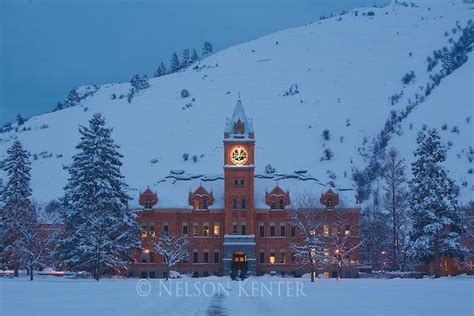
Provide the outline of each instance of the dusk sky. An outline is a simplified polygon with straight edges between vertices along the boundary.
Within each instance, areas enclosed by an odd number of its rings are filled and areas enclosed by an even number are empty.
[[[128,81],[134,73],[152,74],[162,60],[168,66],[171,54],[174,50],[180,55],[183,48],[196,48],[200,53],[203,41],[213,42],[216,51],[280,30],[299,26],[316,21],[322,15],[334,14],[364,5],[368,6],[385,4],[389,0],[239,0],[215,0],[197,1],[181,0],[133,1],[17,0],[0,0],[0,124],[13,121],[17,113],[27,117],[52,110],[58,102],[64,100],[69,90],[80,85]]]

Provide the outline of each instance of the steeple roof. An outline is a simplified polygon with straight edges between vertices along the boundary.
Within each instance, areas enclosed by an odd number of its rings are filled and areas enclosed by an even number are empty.
[[[233,112],[232,118],[227,120],[225,128],[225,132],[231,135],[238,134],[247,134],[254,133],[252,120],[248,120],[244,110],[243,105],[239,97]]]

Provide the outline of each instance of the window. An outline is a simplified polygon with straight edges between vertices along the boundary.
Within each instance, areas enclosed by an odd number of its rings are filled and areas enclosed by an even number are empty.
[[[199,202],[200,201],[196,199],[195,201],[194,199],[194,209],[199,209],[200,207]]]
[[[234,179],[234,186],[238,186],[238,182],[239,183],[237,179]]]
[[[280,207],[278,208],[283,209],[284,209],[284,201],[282,198],[279,202]]]
[[[193,263],[198,263],[199,261],[199,254],[197,250],[196,249],[193,253]]]
[[[214,263],[220,263],[220,258],[219,253],[220,252],[216,251],[214,253]]]
[[[339,226],[336,224],[334,224],[332,228],[332,232],[336,234],[340,233],[339,232]]]
[[[275,209],[276,207],[275,201],[272,201],[271,204],[271,209]]]
[[[348,225],[345,226],[345,232],[344,230],[345,234],[345,235],[349,235],[350,233],[350,226]]]
[[[285,251],[282,250],[280,253],[280,263],[285,264],[286,262],[286,255]]]
[[[204,253],[204,263],[208,263],[209,261],[209,254],[208,250],[205,250]]]
[[[193,236],[198,236],[198,225],[197,223],[193,223]]]
[[[146,271],[142,271],[141,274],[141,278],[147,278],[147,272]]]
[[[244,186],[244,180],[240,180],[240,186]]]
[[[286,235],[286,227],[284,223],[281,223],[280,226],[280,235],[281,237],[285,237]]]
[[[154,271],[150,271],[149,273],[149,277],[151,278],[155,278],[155,272]]]
[[[208,237],[209,235],[209,224],[207,223],[205,223],[203,229],[203,235],[204,237]]]
[[[262,249],[259,253],[259,263],[263,264],[265,261],[265,254],[263,250]]]
[[[328,248],[324,248],[323,251],[324,256],[327,256],[325,257],[329,256],[329,249]]]
[[[182,227],[182,230],[183,236],[187,236],[188,234],[188,226],[185,222]]]
[[[219,233],[220,228],[219,224],[215,223],[217,224],[214,224],[214,236],[219,236],[220,232]]]
[[[237,209],[237,199],[233,199],[232,202],[232,209],[235,209],[233,210]]]
[[[271,237],[275,236],[275,226],[276,225],[272,224],[270,226],[270,235]]]
[[[234,235],[238,234],[237,233],[237,223],[233,223],[233,227],[232,230]]]
[[[273,264],[275,263],[275,253],[272,249],[270,252],[269,261],[272,265]]]
[[[147,196],[145,202],[145,208],[147,209],[151,209],[153,205],[152,204],[152,200],[150,196]]]
[[[169,230],[168,223],[165,222],[163,225],[163,231],[165,235],[168,235]]]
[[[259,227],[259,237],[265,237],[265,228],[264,224],[260,224]]]
[[[150,251],[149,256],[150,263],[155,263],[155,255],[152,251],[151,253]]]
[[[150,224],[149,229],[149,233],[150,237],[155,237],[155,226],[154,224]]]
[[[243,223],[241,225],[241,233],[242,235],[246,235],[246,225],[247,224]]]
[[[207,209],[208,208],[207,203],[207,199],[205,198],[203,198],[202,203],[202,209]]]
[[[327,208],[334,208],[334,203],[332,199],[328,199],[327,202]]]
[[[291,226],[291,237],[296,237],[296,226]]]
[[[241,207],[242,209],[246,209],[246,200],[244,197],[241,202]]]
[[[325,224],[324,226],[323,224],[323,234],[326,236],[330,235],[329,234],[329,226]]]
[[[142,252],[141,257],[141,263],[146,263],[148,262],[147,258],[148,260],[148,250],[146,250]]]
[[[147,227],[144,223],[142,226],[141,224],[141,237],[147,237]]]

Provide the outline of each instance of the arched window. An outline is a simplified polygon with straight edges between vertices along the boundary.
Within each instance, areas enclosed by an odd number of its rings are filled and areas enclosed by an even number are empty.
[[[275,201],[272,201],[271,204],[271,209],[275,209],[276,207]]]
[[[242,209],[246,209],[246,200],[247,199],[243,198],[242,197],[241,206]]]
[[[237,199],[234,198],[232,201],[232,209],[235,209],[233,210],[237,209]]]
[[[282,199],[281,198],[279,202],[280,207],[278,208],[283,209],[284,209],[284,200]]]
[[[205,198],[203,198],[202,203],[202,209],[207,209],[207,199]]]

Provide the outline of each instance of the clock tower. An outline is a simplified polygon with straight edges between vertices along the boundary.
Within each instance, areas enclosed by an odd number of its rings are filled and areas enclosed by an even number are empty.
[[[236,105],[231,119],[227,119],[224,135],[224,235],[224,264],[226,272],[236,269],[241,270],[247,270],[251,275],[255,270],[255,221],[254,198],[254,149],[255,141],[252,121],[247,118],[240,97]]]

